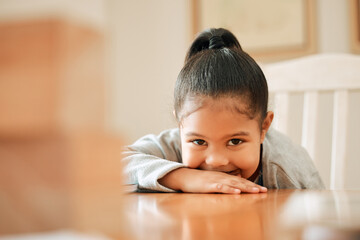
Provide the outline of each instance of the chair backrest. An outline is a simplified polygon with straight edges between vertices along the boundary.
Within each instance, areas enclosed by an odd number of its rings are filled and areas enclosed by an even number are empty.
[[[345,161],[348,155],[346,151],[347,141],[347,134],[349,110],[349,91],[360,90],[360,55],[344,54],[318,54],[291,60],[268,64],[262,66],[269,85],[269,91],[273,99],[274,110],[275,114],[274,123],[275,128],[286,134],[289,134],[289,113],[291,107],[289,101],[291,94],[303,93],[303,97],[301,145],[307,149],[310,155],[314,160],[316,166],[317,160],[315,154],[317,147],[317,141],[320,141],[321,137],[316,136],[317,128],[320,127],[319,118],[319,94],[322,92],[333,92],[333,106],[332,122],[332,137],[331,152],[330,179],[328,186],[331,189],[344,189]]]

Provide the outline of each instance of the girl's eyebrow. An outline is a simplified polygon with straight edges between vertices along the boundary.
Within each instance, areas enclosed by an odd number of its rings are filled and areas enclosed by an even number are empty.
[[[243,131],[239,131],[241,132],[237,132],[233,134],[231,134],[227,136],[226,137],[226,138],[230,137],[239,136],[248,136],[251,134],[249,132]]]
[[[189,136],[193,136],[203,138],[204,138],[206,137],[202,135],[195,132],[189,132],[185,134],[185,135],[189,137]]]

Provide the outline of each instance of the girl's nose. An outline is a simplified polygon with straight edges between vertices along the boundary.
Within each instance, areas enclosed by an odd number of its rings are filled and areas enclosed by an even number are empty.
[[[219,154],[210,154],[206,159],[205,161],[207,165],[209,165],[213,167],[218,167],[228,165],[229,163],[228,159],[224,156]]]

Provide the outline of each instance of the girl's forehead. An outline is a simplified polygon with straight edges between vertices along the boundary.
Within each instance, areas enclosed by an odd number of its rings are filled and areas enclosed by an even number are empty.
[[[201,105],[193,106],[189,101],[183,110],[188,110],[185,117],[183,116],[179,126],[187,135],[190,133],[197,133],[208,137],[206,138],[220,139],[225,136],[233,134],[237,132],[247,132],[251,135],[259,133],[259,125],[258,119],[250,118],[247,109],[247,103],[236,101],[233,99],[205,99]]]
[[[185,118],[195,112],[201,109],[207,108],[216,111],[230,111],[236,114],[243,114],[247,116],[252,119],[250,110],[247,102],[245,99],[237,97],[217,97],[217,98],[198,96],[193,97],[189,97],[185,100],[182,108],[181,113],[182,118]]]

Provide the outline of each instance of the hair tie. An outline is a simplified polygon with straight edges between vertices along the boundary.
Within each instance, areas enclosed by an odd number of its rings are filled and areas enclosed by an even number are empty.
[[[221,36],[212,36],[209,40],[209,49],[219,49],[225,47],[225,44]]]

